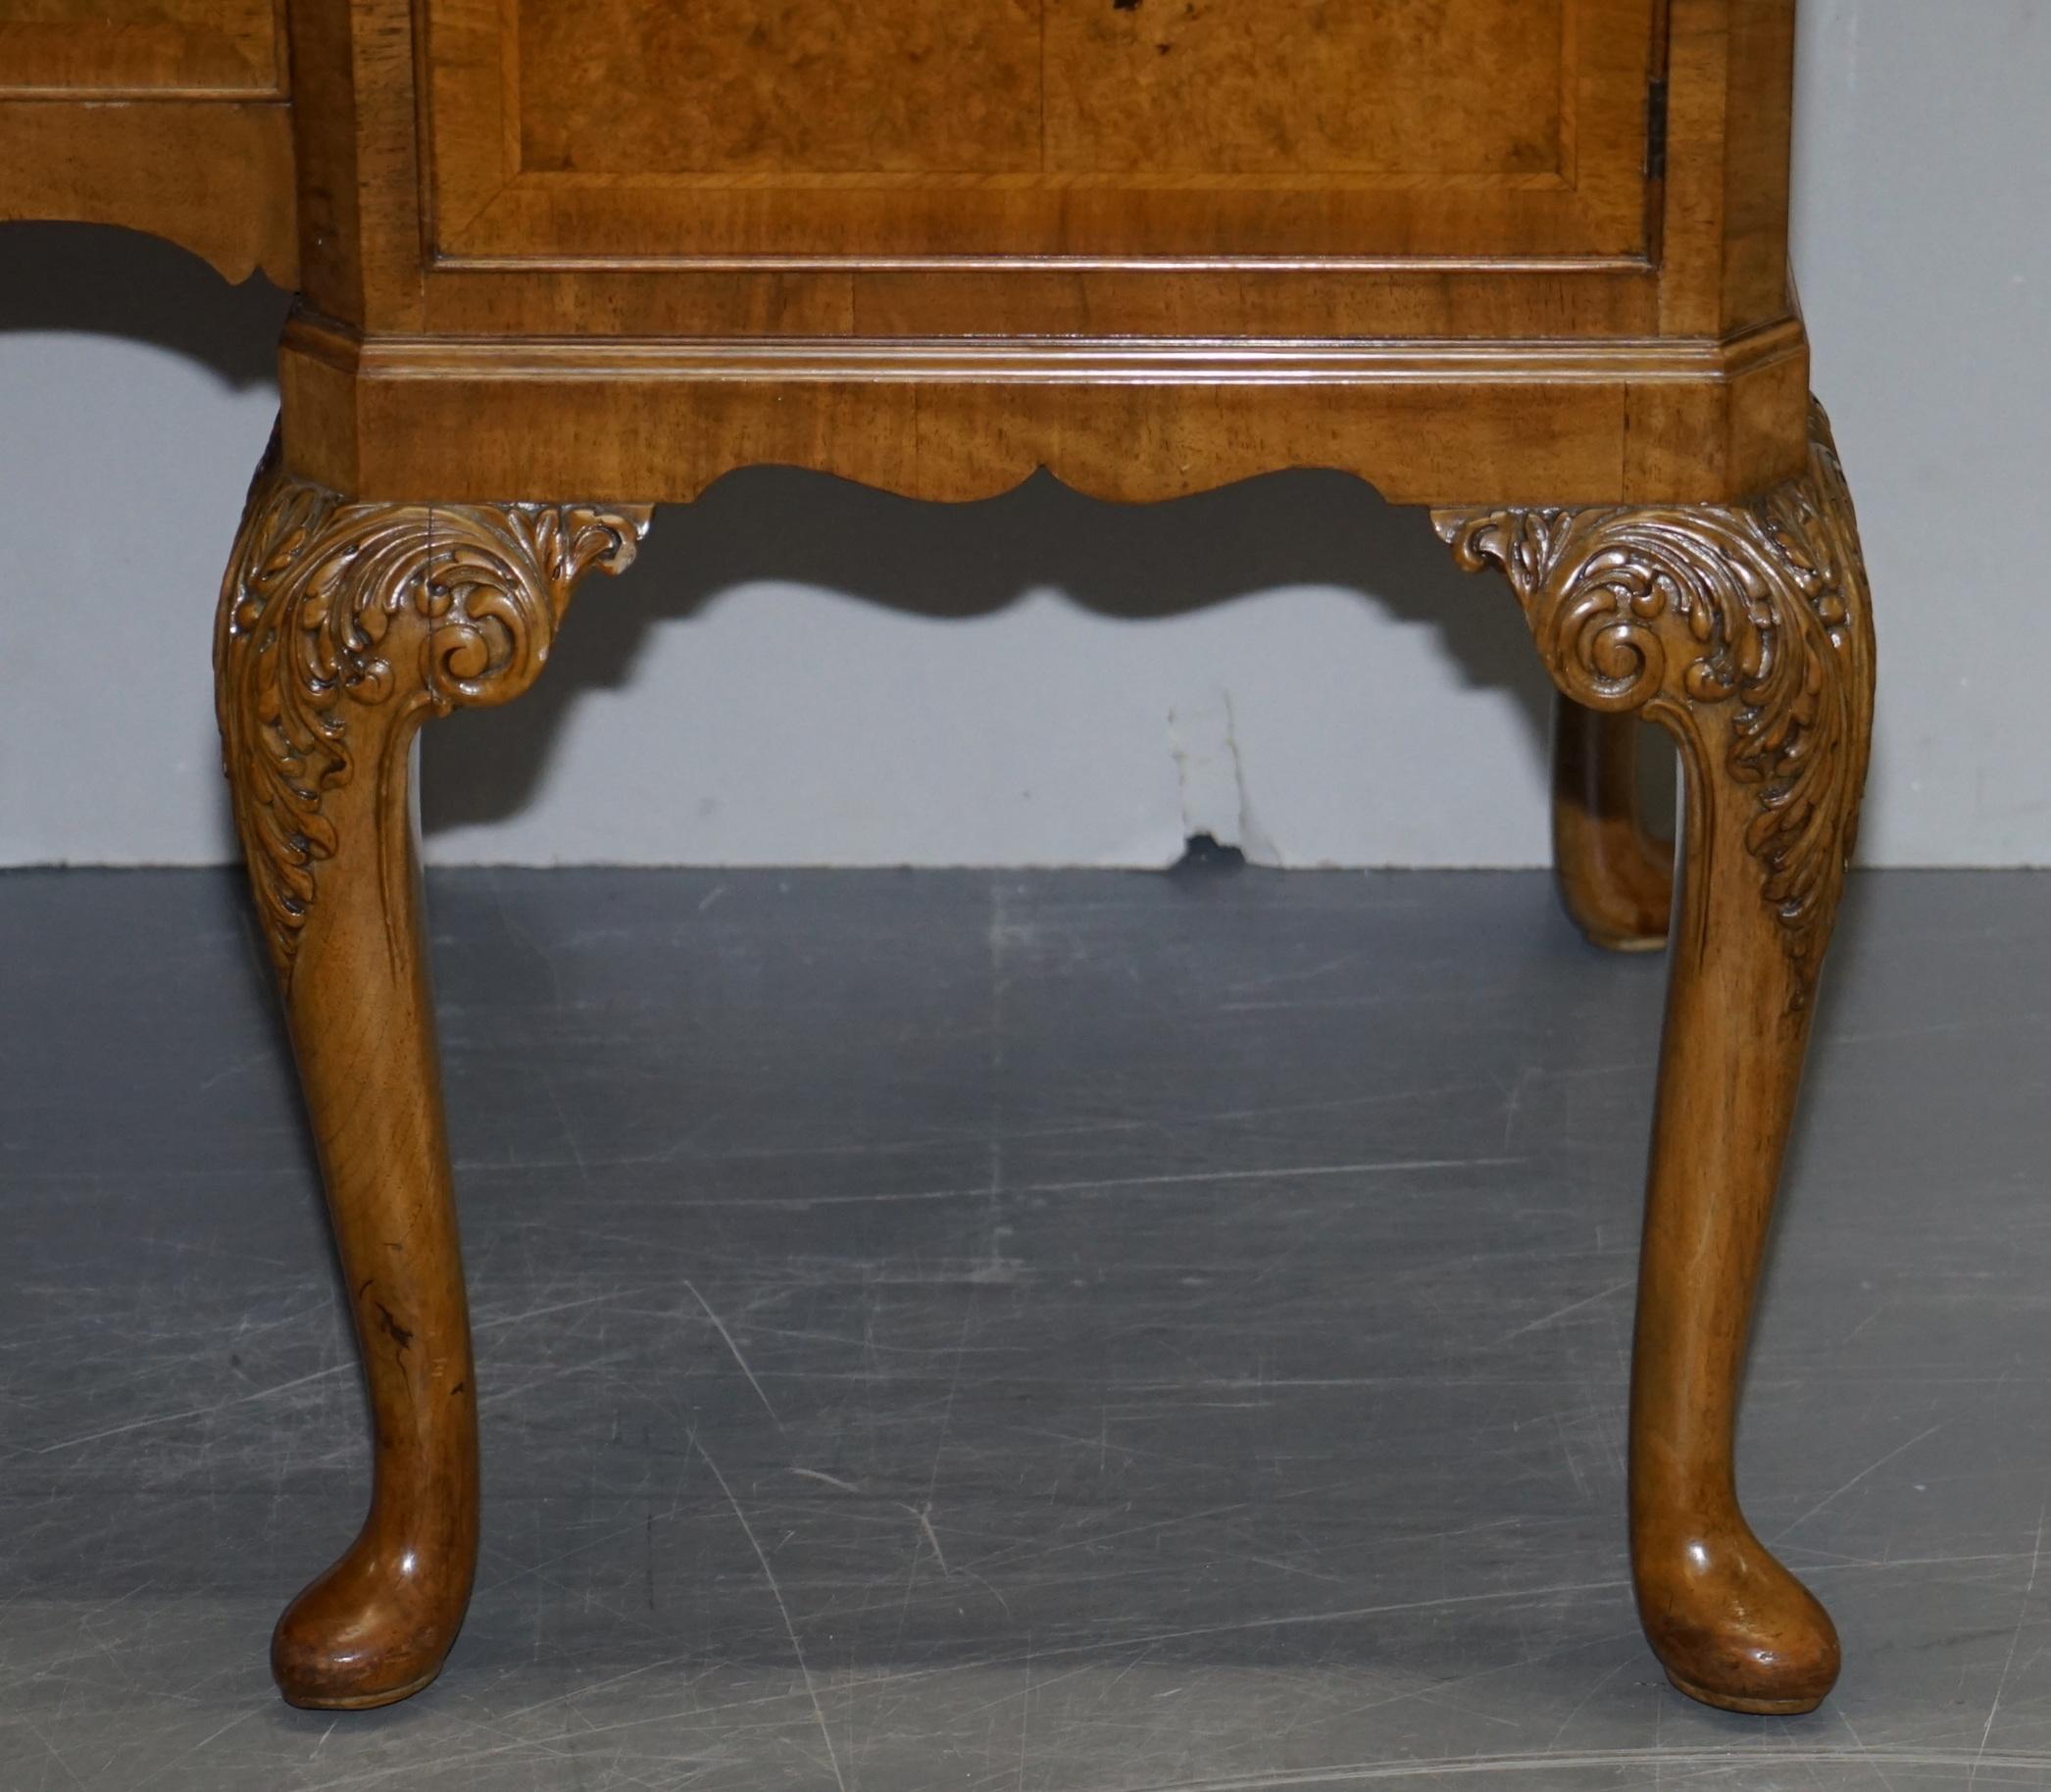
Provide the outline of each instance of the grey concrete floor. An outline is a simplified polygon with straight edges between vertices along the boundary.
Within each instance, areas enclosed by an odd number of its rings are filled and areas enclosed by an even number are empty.
[[[1741,1470],[1756,1524],[1832,1606],[1846,1643],[1844,1682],[1819,1715],[1776,1721],[1710,1713],[1669,1691],[1636,1633],[1625,1574],[1622,1432],[1636,1216],[1664,966],[1583,949],[1533,875],[1282,875],[1239,871],[1175,874],[475,872],[431,887],[448,1087],[477,1332],[486,1472],[484,1561],[469,1623],[438,1685],[406,1706],[347,1717],[292,1712],[270,1691],[263,1651],[275,1612],[354,1529],[365,1486],[364,1419],[296,1101],[237,884],[216,873],[16,873],[0,886],[0,1789],[613,1788],[1265,1792],[1367,1786],[1928,1788],[2051,1785],[2051,1416],[2043,1396],[2051,1329],[2051,878],[1896,874],[1857,879],[1833,973],[1752,1366]]]

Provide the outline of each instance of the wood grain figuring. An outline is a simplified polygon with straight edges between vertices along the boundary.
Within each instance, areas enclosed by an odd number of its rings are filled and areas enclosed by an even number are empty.
[[[304,315],[289,325],[281,362],[288,437],[306,472],[365,496],[483,498],[504,490],[614,490],[647,501],[687,500],[729,470],[763,463],[811,468],[912,496],[956,501],[993,496],[1044,468],[1080,491],[1125,502],[1176,497],[1295,464],[1335,468],[1365,477],[1392,501],[1442,504],[1495,494],[1635,502],[1707,489],[1739,493],[1787,477],[1806,463],[1803,438],[1732,429],[1734,403],[1755,379],[1778,388],[1807,365],[1799,330],[1767,332],[1724,352],[1665,344],[1535,345],[1481,351],[1451,344],[1062,343],[1025,344],[779,342],[555,344],[368,342]]]
[[[1241,337],[1283,342],[1327,339],[1529,342],[1540,319],[1545,338],[1643,338],[1659,331],[1657,279],[1647,269],[1563,265],[1513,269],[1402,263],[1355,267],[1313,261],[1281,265],[1157,261],[1076,267],[1032,261],[872,262],[623,263],[537,272],[515,263],[436,262],[389,303],[387,331],[397,334],[727,339],[752,336],[895,339],[1133,335],[1165,339]],[[1789,442],[1800,442],[1800,402],[1782,417]]]
[[[1642,713],[1676,736],[1687,780],[1680,900],[1660,1070],[1633,1359],[1630,1464],[1632,1560],[1641,1621],[1672,1681],[1690,1697],[1744,1713],[1782,1714],[1813,1710],[1837,1678],[1840,1647],[1828,1615],[1758,1539],[1737,1502],[1734,1458],[1736,1405],[1750,1316],[1815,1006],[1815,989],[1852,850],[1870,747],[1874,670],[1872,623],[1854,516],[1826,424],[1817,412],[1811,473],[1738,509],[1443,513],[1439,526],[1465,565],[1505,570],[1563,695],[1609,716]]]
[[[0,101],[0,221],[36,219],[121,225],[161,236],[198,254],[229,280],[241,281],[260,269],[281,287],[296,285],[299,269],[289,111],[283,104],[205,101],[119,101],[88,104],[43,100]]]
[[[294,82],[293,132],[301,225],[303,297],[330,315],[401,329],[419,324],[419,173],[413,109],[412,24],[405,0],[294,0],[288,15]]]
[[[507,701],[537,675],[569,594],[584,572],[625,567],[647,518],[587,507],[429,508],[354,505],[283,472],[273,455],[256,479],[222,592],[215,651],[219,715],[233,804],[299,1066],[373,1412],[375,1473],[369,1515],[353,1545],[286,1609],[273,1639],[273,1671],[294,1705],[354,1710],[403,1699],[433,1678],[460,1624],[475,1574],[477,1533],[475,1385],[434,1043],[408,783],[411,740],[427,715]]]
[[[1784,139],[1792,86],[1773,50],[1792,17],[1792,0],[1752,10],[1786,15],[1747,33],[1732,30],[1733,0],[1674,0],[1684,39],[1671,56],[1668,181],[1644,178],[1646,81],[1659,38],[1649,27],[1590,29],[1574,14],[1575,191],[1499,195],[1448,187],[1405,193],[1398,183],[1355,201],[1392,206],[1387,232],[1345,230],[1337,252],[1307,249],[1293,223],[1264,195],[1247,241],[1271,231],[1290,252],[1269,257],[1231,244],[1223,215],[1197,216],[1203,192],[1141,196],[1186,209],[1180,256],[1121,230],[1121,194],[1063,188],[1062,209],[1099,234],[1084,253],[1014,255],[968,238],[891,244],[863,208],[912,204],[902,189],[865,197],[842,190],[730,195],[741,207],[800,200],[822,207],[823,231],[769,246],[742,229],[716,251],[676,209],[697,203],[670,174],[520,173],[520,45],[503,39],[500,10],[468,0],[426,0],[424,87],[415,89],[417,33],[407,0],[297,0],[292,12],[308,298],[319,312],[375,332],[493,336],[976,335],[1111,334],[1524,340],[1662,335],[1731,340],[1790,316],[1783,253],[1771,292],[1726,307],[1726,134],[1746,135],[1769,182],[1785,182],[1757,146]],[[1573,251],[1549,253],[1526,207],[1579,204],[1587,193],[1628,248],[1591,256],[1585,229],[1567,232]],[[1805,381],[1795,376],[1776,389],[1773,415],[1751,425],[1777,439],[1783,472],[1800,457]],[[1695,497],[1737,497],[1706,479]],[[1405,218],[1444,214],[1413,232]],[[416,138],[432,137],[428,172]]]
[[[604,1],[522,0],[518,8],[519,166],[527,172],[774,175],[872,174],[1341,173],[1565,177],[1564,0],[1545,0],[1507,17],[1499,6],[1414,0],[1388,7],[1333,9],[1311,0],[1256,0],[1238,5],[1168,0],[1093,4],[1002,0],[970,9],[900,0],[856,9],[784,0]],[[587,77],[566,86],[559,71],[582,64]]]
[[[889,0],[865,8],[615,1],[599,23],[573,0],[523,0],[509,17],[470,0],[428,0],[435,244],[444,260],[650,257],[1523,255],[1642,257],[1646,238],[1644,84],[1653,43],[1653,0],[1406,0],[1392,7],[1333,8],[1312,0],[1147,0],[1081,7],[1069,0],[1003,0],[965,10],[930,0]],[[564,83],[560,70],[595,64],[583,80]]]
[[[875,0],[861,6],[782,0],[519,0],[519,163],[523,170],[621,174],[758,174],[1030,172],[1040,167],[1040,6],[1032,0],[982,0],[973,7],[941,6],[923,0]],[[566,84],[560,71],[581,65],[588,73]]]
[[[1590,709],[1563,695],[1555,703],[1552,777],[1552,836],[1557,885],[1564,908],[1592,944],[1620,952],[1655,951],[1666,943],[1674,884],[1672,843],[1654,837],[1645,826],[1638,799],[1637,771],[1640,724],[1635,715],[1611,715]]]
[[[1050,173],[1326,174],[1571,179],[1566,0],[1529,0],[1514,9],[1471,0],[1399,0],[1372,7],[1333,7],[1325,0],[1045,0],[1045,170]],[[1602,24],[1628,33],[1632,21],[1614,12]]]
[[[1795,0],[1672,0],[1669,28],[1669,169],[1665,184],[1661,254],[1664,267],[1662,328],[1673,333],[1725,334],[1785,309],[1792,108],[1778,97],[1792,92]]]
[[[0,97],[47,94],[282,97],[285,91],[281,11],[269,0],[0,0]]]

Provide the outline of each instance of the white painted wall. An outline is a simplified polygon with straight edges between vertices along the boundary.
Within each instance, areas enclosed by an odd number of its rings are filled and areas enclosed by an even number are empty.
[[[1163,865],[1199,829],[1282,865],[1528,865],[1543,862],[1542,680],[1503,586],[1456,574],[1421,521],[1333,474],[1285,474],[1173,506],[1119,511],[1040,480],[999,501],[957,509],[914,505],[811,475],[757,471],[727,479],[692,510],[668,510],[630,578],[587,584],[547,678],[517,706],[430,727],[424,770],[429,856],[441,862]],[[2051,13],[2045,0],[1805,0],[1796,247],[1818,370],[1862,508],[1882,633],[1882,718],[1864,851],[1877,865],[2051,865],[2051,610],[2035,536],[2051,495]],[[269,358],[283,300],[262,285],[230,290],[178,251],[108,232],[16,225],[0,238],[0,864],[221,861],[230,853],[210,713],[209,626],[215,581],[275,402]]]

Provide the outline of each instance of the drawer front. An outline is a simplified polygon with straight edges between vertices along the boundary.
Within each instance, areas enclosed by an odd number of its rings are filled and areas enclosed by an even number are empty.
[[[0,0],[0,98],[78,94],[82,97],[275,98],[285,93],[283,32],[279,9],[270,0]]]
[[[0,219],[67,220],[119,225],[152,232],[188,247],[237,281],[259,267],[284,285],[296,283],[298,266],[286,49],[281,0],[0,0]]]
[[[1647,252],[1647,100],[1660,0],[419,0],[426,53],[430,240],[440,261],[880,261],[986,258],[1639,259]]]

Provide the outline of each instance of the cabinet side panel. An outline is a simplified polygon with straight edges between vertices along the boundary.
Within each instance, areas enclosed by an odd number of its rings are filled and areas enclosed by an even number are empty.
[[[422,205],[415,18],[408,0],[291,0],[292,51],[296,71],[294,112],[306,299],[322,314],[381,332],[422,328],[421,290],[426,253]]]
[[[1725,168],[1726,248],[1719,324],[1723,333],[1733,332],[1781,314],[1787,306],[1795,25],[1795,0],[1733,0],[1732,98],[1728,116]]]
[[[1729,337],[1788,314],[1787,224],[1793,86],[1794,0],[1672,0],[1668,75],[1669,132],[1661,273],[1661,326],[1668,333]]]

